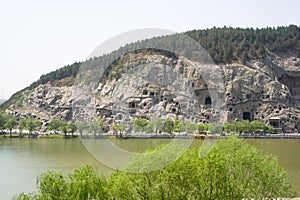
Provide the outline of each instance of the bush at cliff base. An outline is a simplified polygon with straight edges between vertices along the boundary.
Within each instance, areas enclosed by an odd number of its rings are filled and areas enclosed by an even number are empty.
[[[118,199],[122,200],[127,199],[192,199],[248,199],[252,198],[256,199],[281,197],[290,198],[296,196],[287,180],[287,176],[286,172],[279,164],[277,160],[274,156],[265,154],[260,150],[234,137],[228,139],[219,141],[207,154],[202,154],[207,149],[195,148],[187,150],[179,159],[163,169],[146,173],[127,173],[123,171],[116,171],[107,179],[90,166],[85,166],[75,170],[73,174],[65,176],[59,173],[49,172],[42,175],[38,180],[38,192],[29,194],[19,194],[15,199],[91,199]],[[164,152],[166,156],[153,154],[143,154],[134,158],[132,162],[126,167],[133,167],[137,169],[142,161],[152,163],[154,158],[159,162],[167,162],[170,152]]]

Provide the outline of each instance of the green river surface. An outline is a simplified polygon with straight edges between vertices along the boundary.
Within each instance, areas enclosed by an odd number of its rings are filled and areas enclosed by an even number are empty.
[[[21,192],[31,192],[36,190],[36,177],[42,173],[51,170],[59,171],[65,173],[70,173],[75,168],[87,164],[97,167],[100,170],[108,177],[113,170],[101,163],[90,154],[86,149],[79,138],[73,139],[50,139],[6,138],[0,137],[0,200],[11,199],[12,196]],[[248,144],[252,144],[266,152],[277,156],[281,165],[285,167],[288,173],[290,182],[296,191],[300,191],[300,139],[247,139]],[[111,139],[110,141],[122,149],[133,152],[140,152],[150,148],[151,150],[156,146],[169,143],[171,139]],[[195,140],[191,146],[196,146],[201,144],[201,140]],[[109,152],[105,156],[110,157]]]

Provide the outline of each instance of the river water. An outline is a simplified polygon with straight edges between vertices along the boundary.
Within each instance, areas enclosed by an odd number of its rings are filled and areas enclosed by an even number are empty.
[[[69,173],[75,168],[85,164],[89,164],[98,168],[108,177],[112,170],[99,162],[86,150],[80,139],[30,139],[4,138],[0,137],[0,200],[10,199],[15,194],[22,192],[30,192],[36,189],[36,177],[47,170],[53,170],[60,171],[64,173]],[[261,148],[264,152],[273,154],[277,156],[281,164],[285,167],[288,172],[290,182],[297,191],[300,191],[300,140],[294,139],[246,139],[247,142]],[[113,140],[114,143],[121,148],[134,152],[139,152],[169,142],[169,139],[130,139],[126,140]],[[195,141],[192,145],[200,145],[200,141]]]

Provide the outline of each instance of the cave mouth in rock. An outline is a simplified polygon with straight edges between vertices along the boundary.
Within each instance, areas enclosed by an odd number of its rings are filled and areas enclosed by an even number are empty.
[[[209,96],[205,98],[205,105],[211,105],[211,97]]]
[[[269,124],[274,128],[279,128],[280,127],[279,122],[270,122]]]
[[[250,112],[243,112],[243,120],[247,120],[251,122],[252,121],[251,118]]]

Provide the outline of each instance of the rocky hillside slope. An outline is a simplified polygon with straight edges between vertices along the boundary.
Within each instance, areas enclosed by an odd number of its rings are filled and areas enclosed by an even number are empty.
[[[295,57],[283,58],[279,57],[274,59],[267,59],[263,61],[250,61],[246,65],[236,64],[220,65],[224,75],[225,92],[219,92],[219,95],[224,95],[226,118],[227,121],[248,119],[249,120],[259,120],[269,123],[275,123],[275,126],[281,127],[285,131],[294,131],[299,128],[300,110],[300,59]],[[122,115],[113,111],[112,104],[115,100],[111,97],[122,99],[120,95],[124,95],[124,89],[128,87],[135,88],[134,94],[130,98],[125,100],[128,114],[132,118],[141,117],[145,118],[162,117],[162,113],[168,117],[176,119],[180,119],[182,111],[181,105],[183,100],[173,94],[166,88],[153,84],[141,84],[137,81],[132,81],[120,86],[122,79],[111,78],[98,83],[94,92],[95,96],[93,106],[93,115],[103,119],[108,128],[113,122],[122,120]],[[6,111],[20,118],[34,116],[42,120],[45,126],[50,119],[60,119],[69,121],[74,119],[75,111],[72,105],[74,98],[72,86],[54,86],[48,83],[42,84],[32,90],[26,90],[23,92],[24,96],[20,105],[13,104],[8,107]],[[175,58],[160,54],[134,53],[130,53],[131,58],[130,62],[122,62],[122,69],[126,71],[128,67],[133,65],[136,67],[148,65],[155,63],[161,67],[170,66],[176,70],[185,73],[186,80],[190,80],[199,104],[198,117],[197,122],[209,123],[213,114],[211,98],[213,90],[208,88],[203,80],[194,73],[192,66],[189,61],[183,58]]]
[[[300,130],[300,73],[299,42],[299,27],[290,27],[296,30],[289,43],[285,43],[284,47],[276,45],[282,38],[276,39],[277,34],[271,34],[275,42],[275,46],[265,38],[257,40],[260,45],[263,40],[269,44],[264,47],[258,45],[258,49],[265,50],[249,53],[244,59],[243,54],[248,51],[254,51],[256,43],[248,49],[247,37],[251,42],[252,35],[256,36],[255,31],[244,38],[244,52],[237,54],[238,48],[232,46],[230,64],[218,63],[221,71],[224,89],[219,85],[209,86],[208,81],[213,78],[213,74],[208,74],[209,79],[204,80],[201,73],[194,69],[195,64],[186,58],[167,53],[149,51],[131,52],[123,56],[114,63],[113,67],[104,72],[106,78],[94,83],[93,90],[88,92],[93,95],[88,100],[88,110],[81,110],[76,107],[76,103],[81,98],[86,101],[83,97],[78,97],[77,91],[73,84],[77,81],[75,77],[82,63],[75,63],[70,66],[43,76],[29,87],[17,93],[7,102],[3,104],[0,108],[20,119],[31,116],[41,119],[45,129],[49,120],[54,119],[60,119],[70,121],[82,118],[88,120],[96,117],[103,120],[107,131],[113,122],[120,122],[137,118],[152,119],[156,117],[161,117],[177,119],[188,118],[198,123],[206,123],[215,121],[216,117],[224,113],[224,121],[259,120],[272,125],[285,132],[292,132]],[[129,70],[141,68],[154,69],[153,66],[163,69],[168,69],[170,73],[163,74],[176,74],[182,76],[180,86],[191,89],[192,97],[187,97],[197,101],[197,108],[188,107],[194,104],[178,94],[162,84],[149,84],[137,78]],[[154,70],[152,78],[148,76],[147,80],[158,80],[165,81],[169,79]],[[224,102],[218,111],[214,108],[216,96]],[[122,100],[122,112],[116,112],[117,99]],[[211,47],[210,51],[220,51],[220,45],[216,45],[215,49]],[[271,52],[271,48],[279,47],[277,53]],[[192,31],[188,33],[192,36],[196,32]],[[255,38],[261,38],[261,33]],[[246,33],[241,31],[240,36]],[[125,94],[130,94],[127,99]],[[194,110],[192,114],[187,113]],[[235,46],[239,44],[234,42]],[[218,56],[223,54],[219,52]]]

